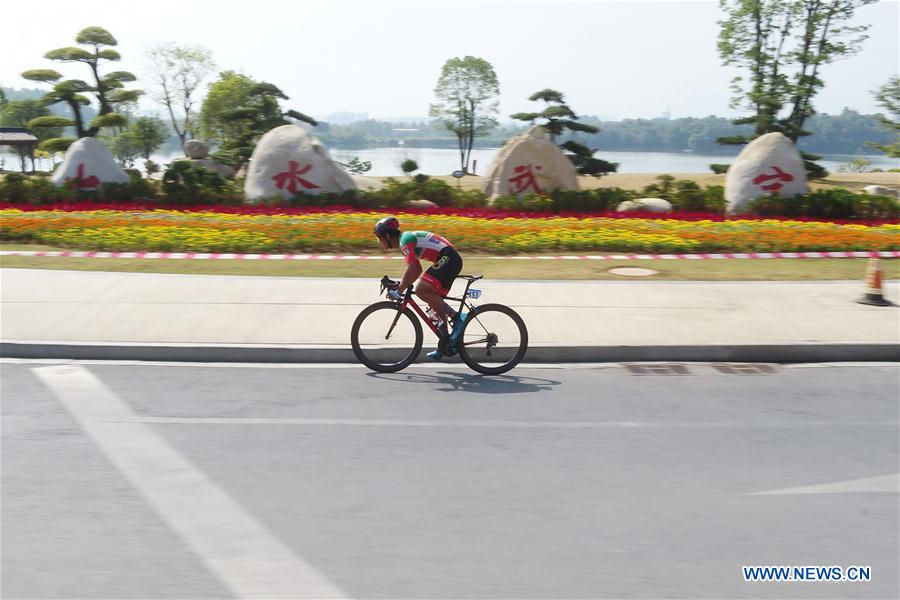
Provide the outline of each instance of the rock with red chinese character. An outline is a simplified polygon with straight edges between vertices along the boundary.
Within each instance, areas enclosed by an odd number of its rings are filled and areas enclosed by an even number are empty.
[[[553,190],[578,190],[577,175],[575,167],[552,140],[546,130],[540,126],[534,126],[524,133],[509,140],[496,156],[484,175],[484,192],[490,197],[511,195],[522,196],[529,194],[543,194]]]
[[[65,154],[63,161],[50,178],[56,186],[64,186],[67,182],[82,190],[91,190],[99,188],[103,183],[130,183],[130,177],[114,159],[104,143],[94,138],[86,137],[77,140],[70,145]]]
[[[803,160],[799,152],[791,141],[781,133],[769,133],[755,139],[743,149],[727,171],[725,185],[725,194],[728,214],[746,213],[750,203],[757,198],[770,195],[784,197],[792,197],[808,192],[806,172]]]
[[[617,212],[639,212],[666,213],[672,211],[672,206],[670,202],[664,199],[658,198],[643,198],[639,199],[621,202],[617,207]]]
[[[252,155],[245,182],[245,197],[251,202],[280,196],[287,199],[299,193],[317,195],[323,193],[338,193],[357,188],[355,181],[338,163],[331,158],[327,149],[315,136],[296,125],[284,125],[271,130],[262,136]]]

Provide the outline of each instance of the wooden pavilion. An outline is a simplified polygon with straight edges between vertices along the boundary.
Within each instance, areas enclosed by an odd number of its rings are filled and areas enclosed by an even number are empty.
[[[0,127],[0,146],[11,146],[15,148],[20,160],[22,173],[26,172],[26,158],[30,158],[32,162],[32,171],[35,167],[34,162],[34,151],[38,143],[38,139],[25,128],[19,127]]]

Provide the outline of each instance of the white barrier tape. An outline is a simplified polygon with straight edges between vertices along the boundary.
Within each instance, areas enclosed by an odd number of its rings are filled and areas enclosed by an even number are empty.
[[[0,252],[0,256],[21,256],[87,258],[228,260],[401,260],[403,256],[368,255],[269,254],[146,252],[65,251],[23,251],[9,250]],[[694,254],[580,255],[492,256],[476,257],[503,260],[692,260],[715,259],[775,259],[779,258],[794,259],[827,258],[900,258],[900,251],[865,252],[861,251],[835,251],[833,252],[801,252]]]

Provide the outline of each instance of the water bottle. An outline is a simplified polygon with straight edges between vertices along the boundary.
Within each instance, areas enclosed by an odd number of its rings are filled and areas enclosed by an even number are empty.
[[[439,328],[443,325],[443,320],[437,313],[434,309],[429,307],[426,314],[430,319],[435,326]]]

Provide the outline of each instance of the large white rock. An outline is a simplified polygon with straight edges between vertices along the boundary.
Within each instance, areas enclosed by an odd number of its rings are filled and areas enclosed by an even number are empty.
[[[549,133],[541,126],[533,126],[526,132],[509,140],[496,156],[484,175],[484,192],[490,197],[510,195],[522,196],[532,193],[545,193],[555,189],[568,191],[578,189],[577,172],[573,164],[551,140]]]
[[[252,155],[245,182],[245,196],[250,201],[280,196],[287,199],[300,192],[316,195],[323,193],[337,193],[358,188],[350,174],[331,158],[328,151],[318,138],[296,125],[284,125],[267,132],[259,141]]]
[[[862,189],[864,193],[872,195],[879,195],[892,196],[896,198],[900,195],[897,189],[885,186],[877,185],[869,185]]]
[[[104,183],[130,183],[130,177],[115,160],[103,142],[91,137],[85,137],[77,140],[69,146],[65,154],[63,161],[51,176],[52,183],[61,187],[67,180],[79,179],[78,189],[89,190],[98,188]]]
[[[732,214],[746,212],[749,204],[755,199],[763,196],[772,195],[783,197],[792,197],[808,192],[806,173],[803,160],[792,142],[784,135],[776,132],[763,135],[750,142],[738,155],[727,171],[725,185],[725,196],[727,204],[727,213]]]
[[[632,200],[621,202],[617,207],[617,212],[641,212],[664,213],[671,212],[673,207],[669,201],[659,198],[642,198],[640,199]]]

